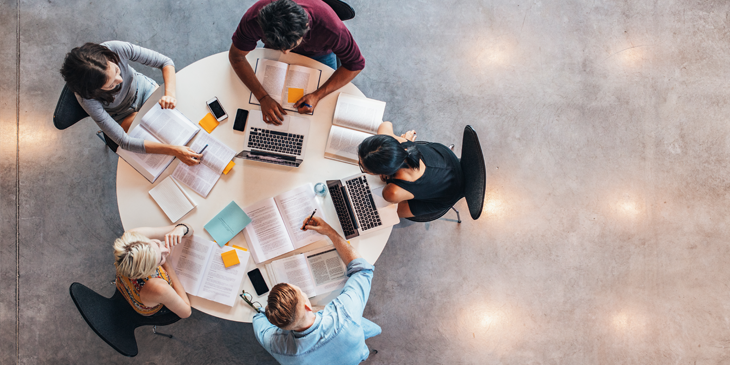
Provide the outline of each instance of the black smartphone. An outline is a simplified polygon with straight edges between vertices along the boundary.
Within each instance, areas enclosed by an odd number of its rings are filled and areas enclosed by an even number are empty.
[[[234,123],[233,128],[235,130],[239,131],[243,131],[245,130],[248,114],[248,110],[240,109],[238,109],[237,112]]]
[[[259,269],[257,268],[247,273],[251,281],[257,294],[259,296],[269,291],[269,289]]]

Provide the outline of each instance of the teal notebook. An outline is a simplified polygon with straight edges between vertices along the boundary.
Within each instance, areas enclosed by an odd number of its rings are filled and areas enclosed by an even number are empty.
[[[222,247],[251,222],[251,218],[247,216],[245,212],[233,201],[227,206],[210,221],[204,226],[205,230],[209,233],[220,247]]]

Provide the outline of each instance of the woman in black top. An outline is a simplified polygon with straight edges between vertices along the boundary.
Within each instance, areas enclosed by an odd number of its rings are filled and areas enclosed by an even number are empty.
[[[388,183],[383,192],[383,199],[398,204],[398,215],[403,218],[433,214],[448,209],[463,196],[463,185],[460,161],[449,148],[439,143],[415,142],[416,131],[410,131],[400,136],[394,135],[391,122],[383,122],[378,130],[378,135],[365,139],[358,148],[359,164],[362,172],[380,175],[382,180]]]

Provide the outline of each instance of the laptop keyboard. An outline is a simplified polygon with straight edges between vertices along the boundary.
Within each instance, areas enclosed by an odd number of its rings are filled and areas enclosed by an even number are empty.
[[[340,222],[344,233],[346,238],[347,237],[359,234],[358,233],[353,224],[351,217],[348,213],[348,209],[345,201],[343,196],[343,192],[340,188],[339,184],[328,187],[332,199]]]
[[[377,227],[382,225],[369,185],[365,176],[363,176],[345,181],[352,201],[351,203],[357,214],[358,222],[362,231]]]
[[[249,134],[248,145],[249,148],[300,156],[302,148],[304,137],[303,135],[281,132],[259,128],[252,127]]]

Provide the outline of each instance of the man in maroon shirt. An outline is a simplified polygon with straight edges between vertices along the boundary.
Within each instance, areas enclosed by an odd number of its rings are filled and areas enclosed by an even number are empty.
[[[318,90],[304,96],[295,104],[299,113],[311,113],[320,99],[350,82],[365,67],[365,61],[351,34],[333,10],[321,0],[260,0],[248,9],[232,37],[232,45],[229,52],[229,61],[238,76],[260,102],[264,120],[268,123],[281,124],[285,111],[282,106],[270,97],[256,77],[253,69],[246,59],[246,55],[255,48],[258,40],[262,40],[267,48],[279,50],[285,53],[291,51],[326,63],[333,64],[335,54],[340,60],[342,65],[333,74]]]

